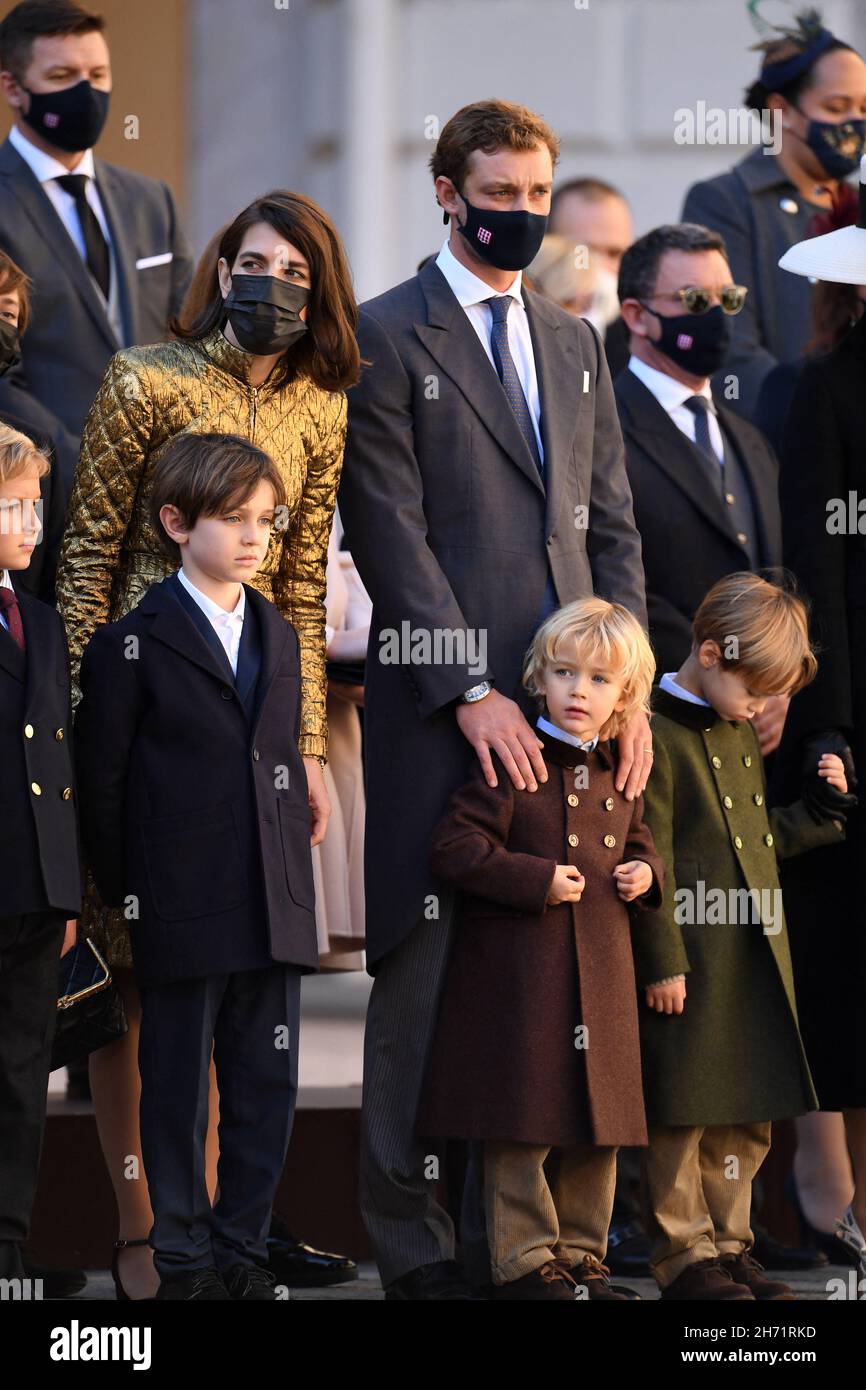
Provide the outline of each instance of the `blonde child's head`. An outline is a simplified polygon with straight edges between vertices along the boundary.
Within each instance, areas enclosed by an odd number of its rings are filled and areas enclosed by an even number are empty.
[[[570,603],[556,611],[540,626],[526,654],[523,672],[523,685],[537,700],[540,708],[546,708],[551,679],[559,668],[603,673],[618,689],[618,695],[609,714],[597,732],[601,739],[613,738],[640,711],[648,713],[655,663],[649,642],[637,619],[624,607],[596,596]],[[572,732],[580,733],[579,722]]]
[[[806,607],[789,583],[786,587],[751,572],[735,572],[718,581],[704,597],[693,619],[693,652],[704,669],[717,668],[722,675],[735,677],[759,703],[774,695],[793,695],[813,680],[817,670],[817,662],[810,643]]]
[[[0,571],[22,569],[28,566],[42,529],[39,478],[49,471],[48,459],[32,440],[12,428],[0,424]]]

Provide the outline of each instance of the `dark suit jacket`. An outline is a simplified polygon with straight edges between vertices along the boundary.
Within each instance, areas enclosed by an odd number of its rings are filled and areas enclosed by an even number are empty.
[[[55,600],[55,582],[58,556],[65,524],[67,496],[59,473],[57,456],[53,440],[23,419],[0,409],[0,423],[14,429],[30,438],[49,457],[50,469],[40,480],[40,492],[42,507],[42,529],[38,543],[32,554],[30,565],[16,575],[18,582],[30,593],[53,605]]]
[[[593,327],[524,288],[539,384],[547,493],[495,370],[440,269],[431,261],[418,275],[362,306],[359,333],[362,357],[372,362],[349,394],[348,429],[339,505],[350,548],[374,605],[368,653],[365,722],[367,772],[366,891],[368,961],[373,965],[412,930],[438,886],[427,864],[430,835],[455,787],[465,781],[475,754],[456,724],[453,705],[461,693],[487,675],[501,693],[533,709],[519,685],[523,658],[533,634],[550,568],[560,603],[596,592],[625,604],[644,621],[643,576],[616,410],[602,345]],[[446,645],[419,660],[403,649],[396,665],[379,658],[383,629],[401,630],[463,640],[470,628],[487,641],[479,662]]]
[[[729,359],[713,380],[720,392],[728,376],[735,375],[739,380],[739,399],[728,401],[732,409],[746,418],[753,419],[762,380],[779,361],[792,361],[801,357],[811,330],[811,288],[807,279],[779,269],[778,260],[793,245],[805,238],[807,225],[818,209],[806,203],[782,170],[775,156],[765,155],[760,148],[749,153],[728,172],[690,187],[685,200],[681,220],[704,225],[724,236],[733,280],[750,288],[744,309],[732,319],[733,342]],[[782,204],[796,206],[796,212],[786,211]]]
[[[614,386],[626,448],[626,461],[633,498],[636,523],[641,536],[650,632],[659,672],[677,670],[691,648],[691,621],[700,602],[711,586],[728,573],[751,568],[747,552],[740,543],[720,494],[713,490],[689,442],[643,382],[628,369],[618,376]],[[759,431],[714,399],[727,444],[734,448],[750,481],[758,533],[761,567],[775,566],[781,562],[781,530],[777,490],[778,468],[776,457]]]
[[[56,611],[30,595],[20,583],[17,571],[11,578],[18,599],[27,652],[23,652],[0,624],[0,871],[0,918],[54,909],[70,917],[78,916],[81,906],[81,882],[75,794],[70,737],[71,717],[69,667],[63,626]]]
[[[271,604],[249,587],[237,682],[214,634],[209,640],[178,594],[179,581],[173,576],[151,587],[142,602],[119,622],[97,629],[84,654],[76,733],[84,847],[100,894],[109,906],[133,905],[130,920],[134,964],[140,983],[151,984],[266,967],[275,959],[311,971],[318,963],[306,773],[298,748],[300,729],[300,675],[298,635]],[[257,619],[261,642],[260,673],[250,700],[250,643]]]
[[[125,338],[118,342],[90,274],[55,209],[25,161],[7,139],[0,147],[0,246],[32,279],[32,318],[22,341],[22,363],[0,382],[0,407],[14,411],[14,387],[22,382],[49,415],[42,427],[55,438],[68,491],[70,486],[84,420],[96,394],[109,359],[120,347],[160,341],[167,336],[167,319],[180,308],[194,267],[190,248],[180,225],[174,199],[166,184],[96,159],[96,183],[109,224],[119,267],[119,291]],[[172,261],[137,270],[136,261],[171,252]]]

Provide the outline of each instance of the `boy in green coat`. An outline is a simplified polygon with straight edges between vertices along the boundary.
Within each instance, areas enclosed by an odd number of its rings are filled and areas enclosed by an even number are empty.
[[[767,1279],[751,1255],[751,1184],[769,1148],[772,1121],[818,1108],[799,1033],[790,957],[776,861],[843,837],[846,811],[853,804],[840,758],[822,755],[797,804],[767,812],[762,757],[751,720],[772,694],[793,694],[813,679],[818,666],[809,644],[806,612],[798,597],[750,573],[735,573],[718,582],[707,594],[694,619],[692,652],[677,673],[663,675],[653,699],[654,768],[645,793],[646,819],[667,869],[663,907],[632,924],[636,977],[648,1005],[641,1012],[641,1045],[650,1144],[644,1159],[644,1197],[652,1249],[651,1268],[666,1300],[792,1298],[787,1285]]]

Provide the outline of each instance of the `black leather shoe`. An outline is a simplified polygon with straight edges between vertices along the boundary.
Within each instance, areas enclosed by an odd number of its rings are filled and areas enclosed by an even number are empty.
[[[826,1253],[816,1248],[790,1247],[775,1239],[764,1227],[753,1221],[752,1225],[754,1244],[751,1253],[765,1269],[790,1271],[812,1269],[827,1266],[829,1262]]]
[[[468,1301],[486,1301],[483,1295],[470,1287],[465,1281],[459,1266],[453,1261],[440,1261],[421,1266],[393,1281],[385,1290],[385,1301],[431,1301],[435,1300]]]
[[[37,1264],[22,1252],[22,1260],[25,1276],[30,1280],[42,1280],[42,1296],[46,1299],[59,1299],[71,1297],[80,1292],[87,1285],[87,1276],[82,1268],[51,1268]]]
[[[650,1241],[638,1223],[632,1220],[614,1222],[610,1227],[605,1262],[612,1274],[635,1278],[652,1277],[649,1265]]]
[[[213,1266],[162,1279],[156,1298],[158,1300],[210,1301],[216,1300],[231,1301],[231,1296],[217,1270]]]
[[[317,1250],[294,1236],[280,1217],[273,1215],[267,1242],[268,1267],[277,1283],[292,1287],[322,1287],[358,1279],[358,1264],[349,1257]]]
[[[237,1301],[276,1301],[277,1297],[274,1288],[275,1280],[270,1270],[254,1265],[236,1264],[223,1273],[223,1280],[231,1298]]]
[[[147,1237],[129,1240],[120,1239],[115,1242],[113,1248],[110,1270],[114,1284],[116,1301],[154,1301],[154,1299],[146,1298],[131,1300],[125,1290],[119,1272],[119,1253],[124,1247],[145,1246],[149,1243]]]

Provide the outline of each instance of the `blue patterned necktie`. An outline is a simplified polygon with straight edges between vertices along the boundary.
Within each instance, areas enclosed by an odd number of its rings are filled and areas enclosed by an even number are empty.
[[[540,454],[531,414],[508,343],[507,318],[513,299],[512,295],[500,295],[488,298],[484,302],[490,306],[493,319],[491,345],[495,365],[506,395],[542,480],[546,475]]]
[[[695,441],[697,445],[708,459],[718,466],[719,460],[711,439],[709,424],[709,403],[704,396],[695,395],[685,400],[684,405],[695,416]]]

